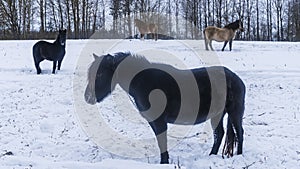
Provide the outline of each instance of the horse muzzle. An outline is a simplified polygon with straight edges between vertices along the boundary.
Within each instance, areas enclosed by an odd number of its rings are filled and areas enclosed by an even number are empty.
[[[95,105],[97,102],[96,98],[94,94],[92,94],[92,92],[87,88],[84,95],[85,99],[85,100],[88,104]]]

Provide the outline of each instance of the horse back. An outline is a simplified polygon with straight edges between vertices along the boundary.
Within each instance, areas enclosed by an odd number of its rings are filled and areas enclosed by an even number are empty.
[[[169,123],[187,125],[199,124],[216,115],[224,112],[226,105],[230,104],[236,100],[244,100],[245,88],[243,83],[239,77],[227,68],[220,66],[212,67],[183,70],[179,70],[175,68],[166,68],[167,71],[148,69],[137,74],[131,82],[129,90],[130,95],[134,97],[138,108],[140,112],[147,112],[141,115],[147,119],[147,113],[154,114],[158,112],[148,112],[148,111],[152,104],[149,100],[149,95],[154,89],[158,89],[163,92],[167,100],[166,106],[164,112],[160,115]],[[165,72],[173,72],[176,76],[176,78],[167,73]],[[191,77],[195,80],[196,84],[192,84]],[[156,101],[161,102],[162,100],[156,98]],[[179,79],[180,84],[177,83]]]

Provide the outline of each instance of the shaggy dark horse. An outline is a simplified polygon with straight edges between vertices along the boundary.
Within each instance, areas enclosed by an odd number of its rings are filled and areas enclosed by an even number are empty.
[[[214,50],[212,46],[212,40],[214,40],[218,42],[224,42],[224,45],[222,49],[223,52],[225,48],[228,42],[229,42],[229,47],[231,52],[232,48],[232,42],[235,36],[237,30],[244,31],[243,24],[241,20],[238,20],[234,22],[227,25],[223,28],[219,28],[214,26],[209,26],[202,32],[204,33],[205,45],[206,50],[210,50],[208,48],[208,43],[212,51],[213,50]]]
[[[35,66],[37,71],[37,75],[41,73],[41,69],[39,65],[40,63],[41,62],[46,59],[46,60],[53,61],[53,68],[52,73],[55,74],[55,70],[58,62],[58,70],[60,70],[61,64],[65,54],[66,38],[66,30],[59,30],[59,33],[56,39],[53,43],[51,43],[44,41],[40,41],[36,43],[33,47],[33,55]]]
[[[158,26],[156,24],[150,23],[148,24],[138,19],[135,19],[134,22],[135,26],[137,27],[139,31],[141,36],[140,38],[144,38],[144,35],[150,33],[152,34],[152,38],[156,40],[158,39]]]
[[[186,125],[195,125],[211,119],[211,124],[214,131],[214,142],[210,154],[217,155],[224,134],[223,123],[223,118],[226,113],[228,114],[227,131],[226,139],[222,155],[233,156],[233,149],[237,140],[237,154],[242,154],[243,136],[242,120],[244,112],[245,87],[243,82],[238,76],[228,69],[220,66],[212,67],[180,70],[168,65],[148,62],[144,57],[133,55],[129,53],[118,53],[114,55],[107,54],[99,57],[94,55],[95,59],[88,71],[88,84],[86,88],[84,96],[87,103],[92,104],[100,102],[112,92],[117,84],[133,97],[137,108],[142,116],[148,121],[156,136],[161,155],[161,163],[169,163],[169,157],[167,147],[167,123]]]

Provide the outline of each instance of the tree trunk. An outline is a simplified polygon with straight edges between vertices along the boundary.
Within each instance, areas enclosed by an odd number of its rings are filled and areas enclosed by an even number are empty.
[[[256,30],[256,40],[259,41],[260,41],[260,27],[259,12],[259,0],[256,0],[256,7],[257,19],[256,23],[257,21],[256,25],[257,23]]]

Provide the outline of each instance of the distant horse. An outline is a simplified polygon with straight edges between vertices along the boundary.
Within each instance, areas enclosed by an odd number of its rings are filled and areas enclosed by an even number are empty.
[[[84,94],[86,102],[90,104],[95,104],[104,100],[114,89],[117,84],[134,99],[136,106],[140,113],[149,123],[156,136],[161,155],[161,163],[169,163],[169,157],[167,147],[167,123],[186,125],[193,125],[198,124],[210,119],[214,132],[214,143],[210,154],[217,155],[224,134],[223,123],[223,118],[226,113],[228,114],[227,133],[226,139],[223,151],[223,155],[233,156],[233,150],[236,140],[238,144],[237,154],[242,154],[243,134],[242,121],[244,110],[245,87],[243,82],[238,76],[228,69],[220,66],[212,67],[180,70],[168,65],[155,63],[151,63],[142,56],[133,55],[129,53],[119,53],[112,55],[108,54],[99,57],[94,55],[95,59],[88,70],[88,83]],[[185,79],[190,73],[195,81],[197,93],[201,99],[197,100],[192,96],[196,93],[189,93],[185,98],[173,76],[175,76],[183,82],[189,88],[191,82]],[[223,88],[218,84],[212,82],[220,77],[223,76],[226,83]],[[166,101],[155,96],[157,89],[163,91]],[[183,107],[187,108],[194,107],[194,112],[184,111],[182,115],[180,109]],[[162,112],[159,112],[159,105],[163,107]],[[135,76],[131,72],[137,72]],[[162,102],[167,104],[162,106]],[[159,104],[157,108],[155,104]]]
[[[36,43],[33,47],[33,55],[35,66],[37,71],[37,75],[41,73],[41,69],[39,65],[40,63],[41,62],[46,59],[46,60],[53,61],[53,68],[52,73],[55,74],[55,71],[57,63],[58,61],[58,70],[60,70],[61,64],[65,54],[66,38],[66,30],[59,30],[59,33],[56,39],[53,43],[51,43],[44,41],[40,41]]]
[[[139,31],[141,36],[140,37],[140,38],[144,38],[144,35],[150,33],[152,34],[152,38],[156,40],[158,39],[158,26],[156,24],[152,23],[150,23],[148,24],[138,19],[135,19],[134,22],[135,26],[137,27]]]
[[[239,30],[242,32],[244,31],[243,24],[241,20],[236,20],[236,21],[225,26],[223,27],[225,28],[220,28],[213,26],[209,26],[203,31],[204,35],[205,43],[206,50],[210,50],[208,48],[208,43],[212,51],[213,50],[214,50],[212,46],[212,40],[214,40],[218,42],[224,42],[224,45],[222,49],[223,52],[225,48],[228,42],[229,42],[229,47],[231,52],[232,48],[232,42],[235,36],[237,30]]]

